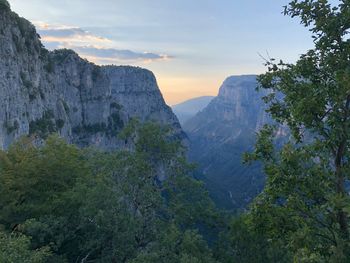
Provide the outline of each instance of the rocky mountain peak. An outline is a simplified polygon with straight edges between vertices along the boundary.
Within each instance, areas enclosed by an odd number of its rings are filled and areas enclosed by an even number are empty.
[[[240,75],[238,76],[231,76],[225,79],[222,85],[219,90],[218,97],[227,98],[230,100],[230,96],[232,92],[236,92],[236,94],[237,94],[242,91],[246,90],[246,92],[251,92],[252,87],[254,90],[257,86],[256,75]]]
[[[242,164],[242,154],[252,149],[255,142],[255,134],[263,125],[269,121],[268,115],[265,111],[266,106],[261,98],[266,95],[266,91],[256,91],[257,83],[256,75],[244,75],[242,76],[233,76],[229,77],[225,80],[220,88],[218,95],[200,112],[195,116],[187,121],[183,126],[190,139],[190,150],[189,155],[192,161],[198,163],[198,172],[205,174],[205,180],[213,198],[218,204],[228,208],[242,208],[248,203],[259,193],[263,186],[264,177],[258,166],[252,167],[248,167]]]
[[[157,84],[155,76],[151,71],[137,67],[125,66],[98,66],[81,58],[74,51],[66,49],[50,51],[44,48],[34,27],[30,22],[11,11],[7,1],[0,0],[0,119],[0,148],[6,148],[15,140],[23,135],[33,135],[44,137],[49,133],[55,132],[66,138],[69,142],[84,146],[93,145],[103,149],[113,149],[124,146],[125,142],[121,141],[116,136],[131,118],[138,118],[142,121],[154,121],[171,126],[174,130],[174,136],[183,137],[183,133],[176,117],[165,103]]]

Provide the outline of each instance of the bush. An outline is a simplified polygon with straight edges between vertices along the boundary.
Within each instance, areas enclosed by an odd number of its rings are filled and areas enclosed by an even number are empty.
[[[41,249],[35,250],[30,250],[30,239],[23,235],[10,234],[6,234],[0,231],[0,262],[4,263],[21,262],[34,263],[38,263],[45,262],[47,258],[48,258],[50,254],[47,247]]]
[[[64,125],[64,122],[62,123],[63,120],[59,121],[58,119],[57,124],[54,120],[54,116],[53,111],[49,110],[45,112],[44,113],[42,117],[42,118],[35,120],[31,121],[29,125],[29,134],[36,134],[40,136],[42,138],[46,138],[48,135],[57,131],[57,125]]]
[[[0,10],[10,10],[10,5],[7,0],[0,0]]]
[[[15,131],[18,130],[19,126],[19,124],[17,120],[15,120],[12,125],[11,123],[7,121],[4,124],[5,129],[6,127],[7,133],[8,134],[10,134]]]

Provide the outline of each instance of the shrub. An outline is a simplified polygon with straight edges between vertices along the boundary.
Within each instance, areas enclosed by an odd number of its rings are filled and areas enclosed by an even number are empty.
[[[7,0],[0,0],[0,10],[10,10],[10,5]]]

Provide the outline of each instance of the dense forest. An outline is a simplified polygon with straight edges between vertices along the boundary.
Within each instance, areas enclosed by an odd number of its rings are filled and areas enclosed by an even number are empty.
[[[301,55],[298,61],[292,64],[266,57],[267,73],[258,76],[259,88],[270,90],[264,100],[276,125],[267,125],[259,132],[255,150],[244,155],[244,160],[247,164],[258,161],[263,164],[266,181],[264,190],[243,213],[233,214],[217,209],[202,184],[192,176],[193,166],[186,161],[186,148],[172,137],[171,129],[151,122],[143,123],[133,119],[117,136],[134,142],[134,149],[109,152],[100,151],[93,148],[79,148],[66,142],[55,134],[51,135],[42,143],[35,136],[23,138],[11,146],[8,150],[0,152],[0,262],[26,262],[30,263],[49,262],[175,262],[187,263],[206,262],[248,263],[261,262],[350,262],[349,216],[350,212],[349,188],[350,156],[350,2],[346,0],[337,1],[317,0],[293,0],[284,8],[284,15],[299,18],[302,25],[310,29],[314,43],[314,48]],[[275,143],[276,131],[282,126],[288,130],[289,137],[282,143]],[[6,4],[0,1],[0,8],[8,8]]]

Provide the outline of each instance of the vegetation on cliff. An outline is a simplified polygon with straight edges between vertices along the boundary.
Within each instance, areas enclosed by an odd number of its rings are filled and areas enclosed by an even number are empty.
[[[0,258],[5,262],[19,262],[20,258],[25,257],[27,262],[181,262],[215,262],[207,241],[216,235],[219,224],[217,220],[218,213],[199,182],[188,176],[191,167],[186,163],[181,155],[181,143],[169,141],[167,134],[168,129],[162,129],[152,123],[141,125],[135,121],[135,125],[127,127],[129,135],[137,137],[135,152],[120,151],[108,153],[90,149],[80,149],[73,145],[69,145],[55,135],[50,136],[42,147],[36,147],[30,139],[26,138],[11,146],[9,150],[0,154],[0,209],[1,241],[8,244],[0,248]],[[167,178],[163,181],[158,179],[158,168],[161,164],[167,164]]]
[[[335,5],[325,0],[293,0],[285,8],[285,15],[300,18],[303,25],[311,29],[315,45],[294,64],[267,58],[268,72],[259,77],[260,88],[270,90],[264,99],[273,118],[281,124],[289,127],[291,138],[287,143],[274,144],[275,126],[265,126],[258,135],[255,150],[245,156],[246,162],[261,161],[267,178],[264,190],[244,213],[233,216],[218,211],[200,182],[191,176],[193,166],[186,162],[182,144],[175,140],[171,129],[154,123],[140,123],[134,120],[129,122],[118,136],[127,143],[133,141],[130,152],[122,150],[110,152],[101,151],[91,148],[77,148],[52,133],[40,147],[36,141],[26,137],[13,144],[8,150],[0,152],[0,262],[128,262],[207,263],[322,262],[349,263],[350,253],[349,218],[350,213],[349,186],[350,156],[350,62],[350,3],[344,0]],[[33,129],[51,133],[50,127],[59,124],[51,122],[51,116],[46,116],[45,120],[32,124]],[[115,116],[113,123],[118,124],[120,119]]]

